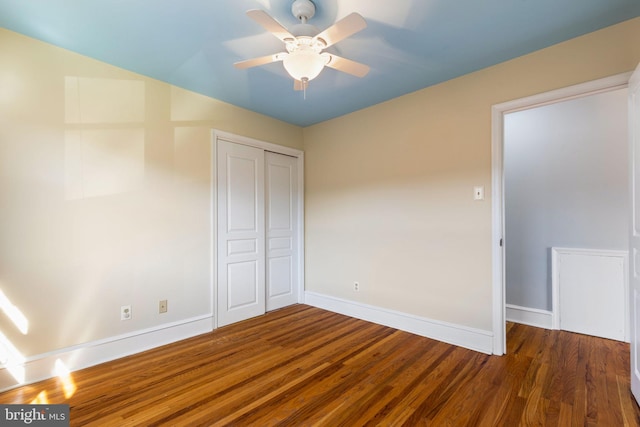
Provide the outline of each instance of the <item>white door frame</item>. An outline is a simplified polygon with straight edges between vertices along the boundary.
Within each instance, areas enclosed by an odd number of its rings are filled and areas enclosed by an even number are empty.
[[[291,156],[297,158],[298,210],[298,229],[297,234],[298,248],[298,303],[304,303],[304,152],[300,150],[226,132],[221,130],[213,129],[212,134],[211,163],[211,224],[212,236],[210,248],[211,252],[211,282],[210,287],[213,298],[213,328],[218,328],[217,301],[217,208],[217,157],[217,141],[222,140],[258,148],[271,152]]]
[[[631,370],[630,381],[631,391],[636,403],[640,401],[640,372],[638,364],[639,338],[638,322],[640,315],[638,303],[638,281],[639,277],[638,254],[638,241],[640,224],[637,219],[637,212],[639,201],[637,195],[638,162],[638,151],[640,144],[640,131],[638,97],[640,89],[640,65],[638,65],[630,78],[628,95],[629,109],[628,113],[629,121],[629,147],[630,151],[629,168],[629,195],[630,199],[629,226],[629,243],[630,267],[629,276],[631,292],[630,317],[630,350]]]
[[[504,234],[504,171],[503,158],[504,136],[504,115],[515,112],[613,90],[627,87],[631,72],[620,74],[535,95],[498,104],[492,106],[492,272],[493,304],[493,353],[501,355],[506,353],[505,276],[504,248],[501,244]]]

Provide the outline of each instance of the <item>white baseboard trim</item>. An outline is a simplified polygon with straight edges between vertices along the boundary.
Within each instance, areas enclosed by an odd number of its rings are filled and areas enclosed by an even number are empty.
[[[547,329],[553,329],[553,314],[551,311],[520,306],[509,304],[505,304],[506,312],[506,320],[512,322]]]
[[[70,372],[127,356],[212,331],[214,323],[212,314],[201,316],[108,338],[90,342],[26,358],[24,365],[24,381],[20,383],[10,374],[6,368],[0,369],[0,392],[24,385],[55,377],[55,369],[56,361],[60,360]]]
[[[493,351],[493,336],[492,332],[425,318],[405,313],[325,295],[307,291],[305,295],[305,304],[390,327],[469,349],[491,355]]]

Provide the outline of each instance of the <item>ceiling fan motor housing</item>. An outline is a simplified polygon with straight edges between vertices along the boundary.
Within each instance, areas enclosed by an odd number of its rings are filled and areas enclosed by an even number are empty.
[[[296,18],[304,23],[313,17],[315,13],[315,5],[309,0],[295,0],[292,5],[291,9],[293,14]]]

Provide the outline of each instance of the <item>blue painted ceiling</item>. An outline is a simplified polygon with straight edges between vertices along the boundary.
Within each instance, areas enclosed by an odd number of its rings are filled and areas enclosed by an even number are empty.
[[[0,26],[123,68],[300,126],[307,126],[388,100],[640,15],[640,0],[315,0],[317,13],[309,22],[322,30],[352,12],[359,12],[368,22],[367,28],[329,48],[333,53],[371,66],[371,72],[361,79],[326,67],[310,84],[304,100],[302,92],[293,90],[293,81],[286,73],[281,62],[244,70],[234,69],[233,62],[283,51],[283,43],[245,15],[247,9],[264,9],[288,29],[297,22],[291,13],[292,0],[0,0]]]

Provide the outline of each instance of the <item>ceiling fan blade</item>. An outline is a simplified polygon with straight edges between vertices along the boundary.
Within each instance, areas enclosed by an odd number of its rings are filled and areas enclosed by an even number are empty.
[[[362,30],[367,26],[366,22],[360,14],[353,12],[313,38],[318,39],[322,39],[326,44],[326,48]]]
[[[283,60],[287,53],[283,52],[278,53],[274,54],[247,60],[239,61],[234,63],[234,66],[239,69],[244,69],[262,65]]]
[[[326,55],[330,58],[326,65],[328,67],[359,77],[363,77],[367,75],[370,69],[370,67],[364,64],[344,58],[338,56],[333,54],[323,53],[323,56]]]
[[[257,9],[247,10],[246,14],[255,21],[268,31],[285,43],[288,41],[293,41],[295,38],[289,31],[272,17],[263,10]]]

